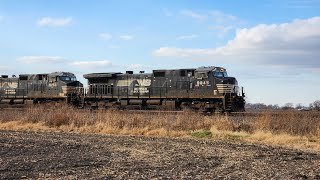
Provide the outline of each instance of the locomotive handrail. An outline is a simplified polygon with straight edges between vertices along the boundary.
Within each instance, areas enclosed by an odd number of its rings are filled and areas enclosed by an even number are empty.
[[[136,97],[140,98],[141,97],[150,97],[155,95],[158,94],[159,98],[162,98],[167,94],[168,90],[167,86],[154,87],[146,86],[138,86],[136,92],[132,90],[134,92],[130,92],[131,87],[125,87],[127,86],[121,87],[117,87],[113,88],[113,92],[110,91],[112,90],[107,90],[105,89],[109,87],[107,86],[99,86],[93,85],[91,86],[84,87],[82,88],[78,88],[77,92],[83,96],[94,96],[95,98],[100,96],[101,99],[103,95],[104,96],[117,96],[118,99],[125,98]],[[147,90],[142,92],[141,92],[141,88],[145,88]]]

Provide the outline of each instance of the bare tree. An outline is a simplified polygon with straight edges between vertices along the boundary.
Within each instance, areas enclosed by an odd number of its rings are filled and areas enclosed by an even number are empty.
[[[314,102],[310,104],[310,108],[314,110],[320,111],[320,100],[318,100],[314,101]]]
[[[284,104],[285,105],[281,108],[284,110],[287,110],[295,108],[294,107],[293,103],[288,103]]]
[[[296,103],[295,109],[299,109],[298,110],[303,108],[305,107],[301,104],[303,103],[298,103],[297,105]]]

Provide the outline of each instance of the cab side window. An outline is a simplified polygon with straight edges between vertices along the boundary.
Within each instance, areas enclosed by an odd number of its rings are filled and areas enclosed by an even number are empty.
[[[197,72],[195,75],[197,79],[208,78],[208,74],[204,72],[199,73],[201,72]]]

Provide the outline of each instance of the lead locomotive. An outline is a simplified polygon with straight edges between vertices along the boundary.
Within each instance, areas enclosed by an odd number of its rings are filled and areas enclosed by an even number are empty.
[[[185,107],[206,112],[212,112],[216,111],[223,112],[227,111],[229,112],[244,111],[245,102],[243,88],[239,88],[236,78],[232,77],[228,77],[226,69],[221,67],[216,67],[210,66],[191,69],[155,70],[151,73],[145,73],[141,70],[139,74],[135,74],[131,71],[127,71],[125,74],[121,73],[95,73],[83,75],[88,81],[88,88],[83,92],[82,97],[81,106],[86,107],[90,106],[94,108],[105,108],[112,107],[132,109],[181,109]]]

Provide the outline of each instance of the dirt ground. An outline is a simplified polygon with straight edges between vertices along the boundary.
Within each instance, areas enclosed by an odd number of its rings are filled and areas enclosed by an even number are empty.
[[[276,147],[235,142],[206,140],[207,139],[175,138],[164,138],[148,137],[81,134],[53,133],[17,132],[9,131],[0,131],[0,179],[20,179],[49,178],[86,179],[90,178],[97,179],[192,179],[236,179],[243,178],[247,179],[260,178],[267,179],[271,178],[282,179],[320,179],[320,153],[307,152]]]

